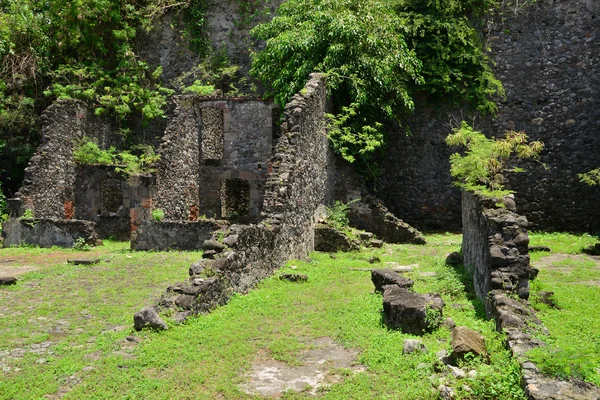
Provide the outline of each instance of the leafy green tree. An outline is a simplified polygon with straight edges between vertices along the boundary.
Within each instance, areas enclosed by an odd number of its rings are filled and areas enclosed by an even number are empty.
[[[518,159],[537,159],[545,146],[541,141],[528,142],[525,132],[508,131],[503,139],[488,139],[483,133],[476,131],[463,120],[460,127],[455,129],[446,139],[446,143],[450,146],[460,146],[466,148],[465,154],[455,153],[451,155],[450,160],[451,167],[450,172],[455,179],[454,184],[462,189],[491,198],[501,198],[513,192],[505,188],[504,172],[524,172],[523,168],[513,167],[514,162]]]
[[[331,116],[330,135],[333,148],[348,161],[367,165],[376,150],[382,148],[385,138],[386,126],[390,123],[403,124],[404,117],[414,109],[414,95],[425,92],[444,100],[456,103],[466,100],[482,111],[494,111],[494,104],[488,97],[501,89],[499,82],[494,79],[477,33],[467,16],[483,12],[488,5],[485,0],[458,1],[418,0],[289,0],[281,5],[276,16],[271,22],[257,26],[252,32],[255,37],[266,41],[265,49],[253,55],[252,74],[271,87],[276,103],[283,105],[302,88],[310,72],[321,72],[327,75],[327,87],[335,109]]]

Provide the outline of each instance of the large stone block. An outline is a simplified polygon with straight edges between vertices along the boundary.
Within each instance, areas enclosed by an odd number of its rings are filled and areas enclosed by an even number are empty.
[[[389,285],[384,288],[384,295],[383,304],[385,321],[391,328],[399,328],[405,333],[419,335],[432,330],[438,327],[442,319],[442,310],[444,306],[444,302],[439,294],[434,293],[424,294],[415,293],[399,287],[395,285]]]

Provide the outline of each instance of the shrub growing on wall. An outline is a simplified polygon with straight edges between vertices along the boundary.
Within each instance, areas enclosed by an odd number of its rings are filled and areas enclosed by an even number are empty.
[[[454,184],[462,189],[491,198],[501,198],[513,192],[505,188],[504,172],[525,172],[522,168],[514,167],[514,162],[518,159],[537,159],[544,147],[543,143],[538,141],[528,143],[526,134],[523,132],[507,131],[504,138],[498,139],[489,139],[482,133],[474,130],[463,120],[460,127],[455,129],[446,139],[446,143],[451,146],[461,146],[467,149],[465,154],[455,153],[451,155],[450,160],[451,167],[450,171],[455,180]]]

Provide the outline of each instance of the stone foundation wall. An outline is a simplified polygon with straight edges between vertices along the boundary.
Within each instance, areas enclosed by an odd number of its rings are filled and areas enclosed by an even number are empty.
[[[164,221],[158,222],[149,220],[142,223],[131,235],[131,250],[151,250],[156,251],[179,250],[197,250],[201,249],[204,241],[210,239],[216,230],[222,229],[227,225],[222,221],[207,220],[195,221]]]
[[[56,219],[19,219],[13,218],[3,223],[2,227],[3,247],[26,245],[32,245],[47,248],[54,246],[71,248],[76,241],[81,238],[89,245],[96,245],[100,244],[95,229],[95,224],[89,221]]]

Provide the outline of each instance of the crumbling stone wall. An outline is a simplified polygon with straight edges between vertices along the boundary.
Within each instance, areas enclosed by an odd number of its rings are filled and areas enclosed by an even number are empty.
[[[145,175],[129,176],[121,172],[116,172],[116,166],[94,165],[84,166],[80,165],[76,167],[75,190],[75,218],[96,222],[96,229],[100,238],[107,238],[112,237],[118,240],[129,240],[130,232],[140,226],[142,222],[149,219],[153,195],[154,179],[151,175]]]
[[[247,199],[238,199],[246,202],[243,208],[248,210],[245,216],[250,220],[257,220],[260,214],[269,159],[271,155],[273,135],[273,102],[251,99],[207,99],[191,96],[174,97],[178,105],[175,114],[166,131],[160,150],[161,158],[157,170],[157,186],[154,207],[164,210],[166,219],[173,220],[193,220],[201,215],[211,218],[227,218],[231,215],[223,215],[222,199],[232,197],[223,191],[228,187],[227,182],[238,180],[245,180],[249,188]]]
[[[60,100],[47,108],[42,115],[42,143],[33,157],[25,171],[25,177],[23,185],[16,197],[21,197],[25,207],[33,210],[36,217],[41,218],[73,218],[73,205],[75,194],[75,163],[72,156],[74,143],[85,136],[92,138],[101,146],[118,145],[120,141],[107,122],[93,115],[83,101],[71,100]]]
[[[198,207],[199,201],[198,183],[199,179],[199,128],[201,116],[192,99],[188,97],[173,97],[174,101],[177,105],[174,115],[167,128],[158,152],[161,157],[157,166],[156,189],[153,208],[162,209],[167,220],[188,220],[190,216],[190,210]]]
[[[529,239],[527,232],[528,220],[514,212],[514,202],[506,201],[507,207],[498,207],[493,200],[483,198],[468,192],[463,192],[462,196],[463,230],[463,238],[462,247],[464,264],[468,271],[473,274],[474,285],[477,296],[486,304],[486,310],[489,315],[493,314],[492,304],[489,303],[489,293],[509,293],[517,295],[522,299],[529,299],[529,279],[535,276],[534,271],[530,266],[530,259],[528,247]]]
[[[193,313],[203,312],[226,302],[233,292],[246,292],[258,282],[271,274],[273,270],[291,259],[304,257],[314,249],[314,233],[313,229],[318,211],[331,197],[333,187],[327,184],[333,180],[329,162],[330,152],[324,124],[324,116],[326,105],[325,77],[314,73],[301,93],[294,96],[291,102],[286,105],[280,137],[275,147],[275,154],[268,163],[270,173],[267,181],[262,212],[262,221],[257,225],[233,225],[227,229],[225,238],[217,234],[203,244],[205,250],[218,250],[215,259],[204,259],[190,268],[190,280],[170,287],[158,306],[184,310],[183,317]],[[201,273],[208,268],[217,276],[206,279]],[[144,314],[137,313],[138,320]],[[135,324],[138,328],[144,324]]]
[[[549,332],[536,316],[534,311],[527,301],[529,294],[529,280],[537,276],[537,270],[531,268],[528,250],[529,240],[526,229],[528,223],[526,218],[515,213],[513,200],[503,201],[507,208],[499,208],[494,202],[463,191],[462,200],[463,224],[463,238],[462,247],[464,264],[468,271],[473,274],[475,290],[478,298],[484,302],[488,317],[495,318],[497,330],[507,334],[507,346],[520,363],[523,373],[522,385],[529,398],[535,400],[597,399],[600,395],[600,388],[588,383],[569,381],[564,381],[543,375],[538,367],[528,359],[527,351],[546,344],[535,337],[535,333],[548,336]]]
[[[499,114],[492,120],[475,119],[475,127],[492,136],[499,136],[508,129],[523,130],[534,140],[542,140],[546,146],[539,162],[528,162],[523,165],[528,173],[509,175],[509,186],[519,193],[519,211],[540,229],[580,231],[597,230],[600,222],[600,209],[596,205],[600,189],[579,183],[577,175],[600,165],[600,82],[598,67],[600,63],[600,16],[598,8],[583,0],[553,0],[534,3],[516,13],[509,9],[486,34],[497,76],[505,86],[507,98],[499,103]],[[450,185],[448,158],[452,151],[444,143],[445,136],[463,118],[470,122],[469,112],[422,109],[408,121],[410,136],[399,130],[391,134],[386,156],[381,162],[382,174],[377,185],[377,193],[394,214],[419,229],[459,230],[460,192]]]

